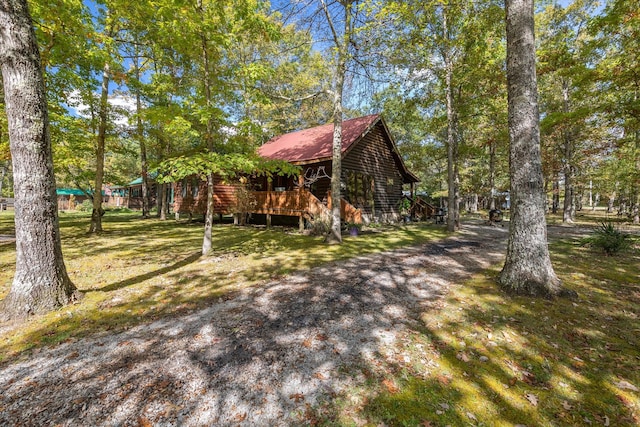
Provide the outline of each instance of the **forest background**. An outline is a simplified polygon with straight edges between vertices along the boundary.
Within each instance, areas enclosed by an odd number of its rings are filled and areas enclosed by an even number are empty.
[[[99,172],[103,184],[122,185],[151,172],[168,159],[193,156],[208,150],[223,154],[248,154],[275,135],[331,121],[338,52],[318,4],[325,4],[341,37],[350,31],[345,53],[344,118],[382,111],[410,168],[422,179],[419,190],[435,199],[447,197],[452,187],[461,205],[470,210],[495,207],[496,196],[508,190],[508,146],[503,4],[498,1],[352,2],[352,26],[340,31],[345,12],[342,2],[303,2],[243,0],[182,2],[178,0],[85,2],[61,0],[30,2],[45,74],[57,186],[93,191]],[[638,221],[638,193],[640,169],[640,48],[640,21],[636,1],[576,1],[570,2],[541,1],[536,3],[537,48],[544,183],[551,211],[564,210],[564,221],[572,221],[578,208],[603,204]],[[4,110],[0,115],[0,196],[12,195],[10,155]],[[448,164],[453,166],[453,175],[447,175]]]

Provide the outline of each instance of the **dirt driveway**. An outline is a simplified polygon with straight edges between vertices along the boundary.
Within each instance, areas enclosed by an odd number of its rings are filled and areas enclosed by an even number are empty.
[[[339,262],[286,277],[258,288],[252,288],[203,310],[184,316],[141,325],[119,334],[103,333],[74,342],[40,350],[20,360],[6,363],[0,367],[0,425],[150,425],[169,426],[236,425],[267,426],[300,424],[305,410],[332,398],[363,379],[349,373],[351,367],[376,363],[395,342],[399,333],[417,323],[419,314],[426,311],[447,293],[449,287],[503,259],[507,236],[507,228],[485,226],[478,223],[465,225],[461,233],[443,241]]]

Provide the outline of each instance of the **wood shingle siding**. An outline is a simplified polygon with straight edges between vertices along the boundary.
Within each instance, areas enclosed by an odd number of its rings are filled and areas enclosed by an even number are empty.
[[[373,128],[356,143],[352,147],[343,157],[342,164],[342,181],[346,183],[349,179],[349,174],[354,173],[363,175],[373,180],[373,207],[368,203],[354,202],[351,195],[345,192],[345,198],[368,215],[372,215],[379,219],[386,218],[397,214],[397,207],[402,195],[402,176],[398,169],[393,153],[393,143],[387,136],[382,124],[378,122]]]
[[[309,177],[324,169],[325,176],[313,182],[307,182],[302,186],[298,177],[274,176],[270,185],[264,177],[249,177],[247,187],[226,183],[217,177],[214,182],[214,213],[221,214],[239,213],[240,210],[258,214],[294,216],[311,219],[321,214],[326,214],[330,199],[331,152],[333,125],[329,124],[278,136],[258,150],[259,154],[267,158],[285,160],[301,167],[303,176]],[[382,221],[397,219],[399,202],[402,198],[402,184],[414,184],[418,179],[408,171],[382,118],[377,114],[344,121],[343,130],[341,210],[343,222],[359,222],[363,220]],[[199,182],[191,176],[175,184],[174,211],[178,213],[202,214],[206,212],[207,182]],[[238,207],[244,199],[245,208]],[[245,201],[248,196],[249,206]]]

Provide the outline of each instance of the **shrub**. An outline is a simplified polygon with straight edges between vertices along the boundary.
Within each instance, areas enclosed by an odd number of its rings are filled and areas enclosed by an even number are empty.
[[[628,235],[623,232],[611,222],[603,223],[594,231],[592,238],[591,236],[588,240],[591,246],[603,250],[606,254],[610,256],[629,247],[630,244]]]
[[[317,236],[326,235],[330,231],[331,227],[331,218],[327,215],[320,214],[322,215],[314,218],[308,223],[310,230],[310,234]]]
[[[76,205],[76,210],[83,212],[91,212],[93,208],[93,203],[91,200],[87,199],[80,204]]]

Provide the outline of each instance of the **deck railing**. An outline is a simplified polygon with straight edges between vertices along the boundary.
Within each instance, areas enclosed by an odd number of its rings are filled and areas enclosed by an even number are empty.
[[[293,191],[255,191],[250,193],[255,201],[255,206],[249,210],[253,213],[279,215],[302,216],[307,218],[316,217],[323,214],[330,214],[330,208],[324,204],[310,192],[306,190],[295,190]],[[341,203],[341,216],[344,221],[354,223],[362,223],[362,212],[342,198]]]

